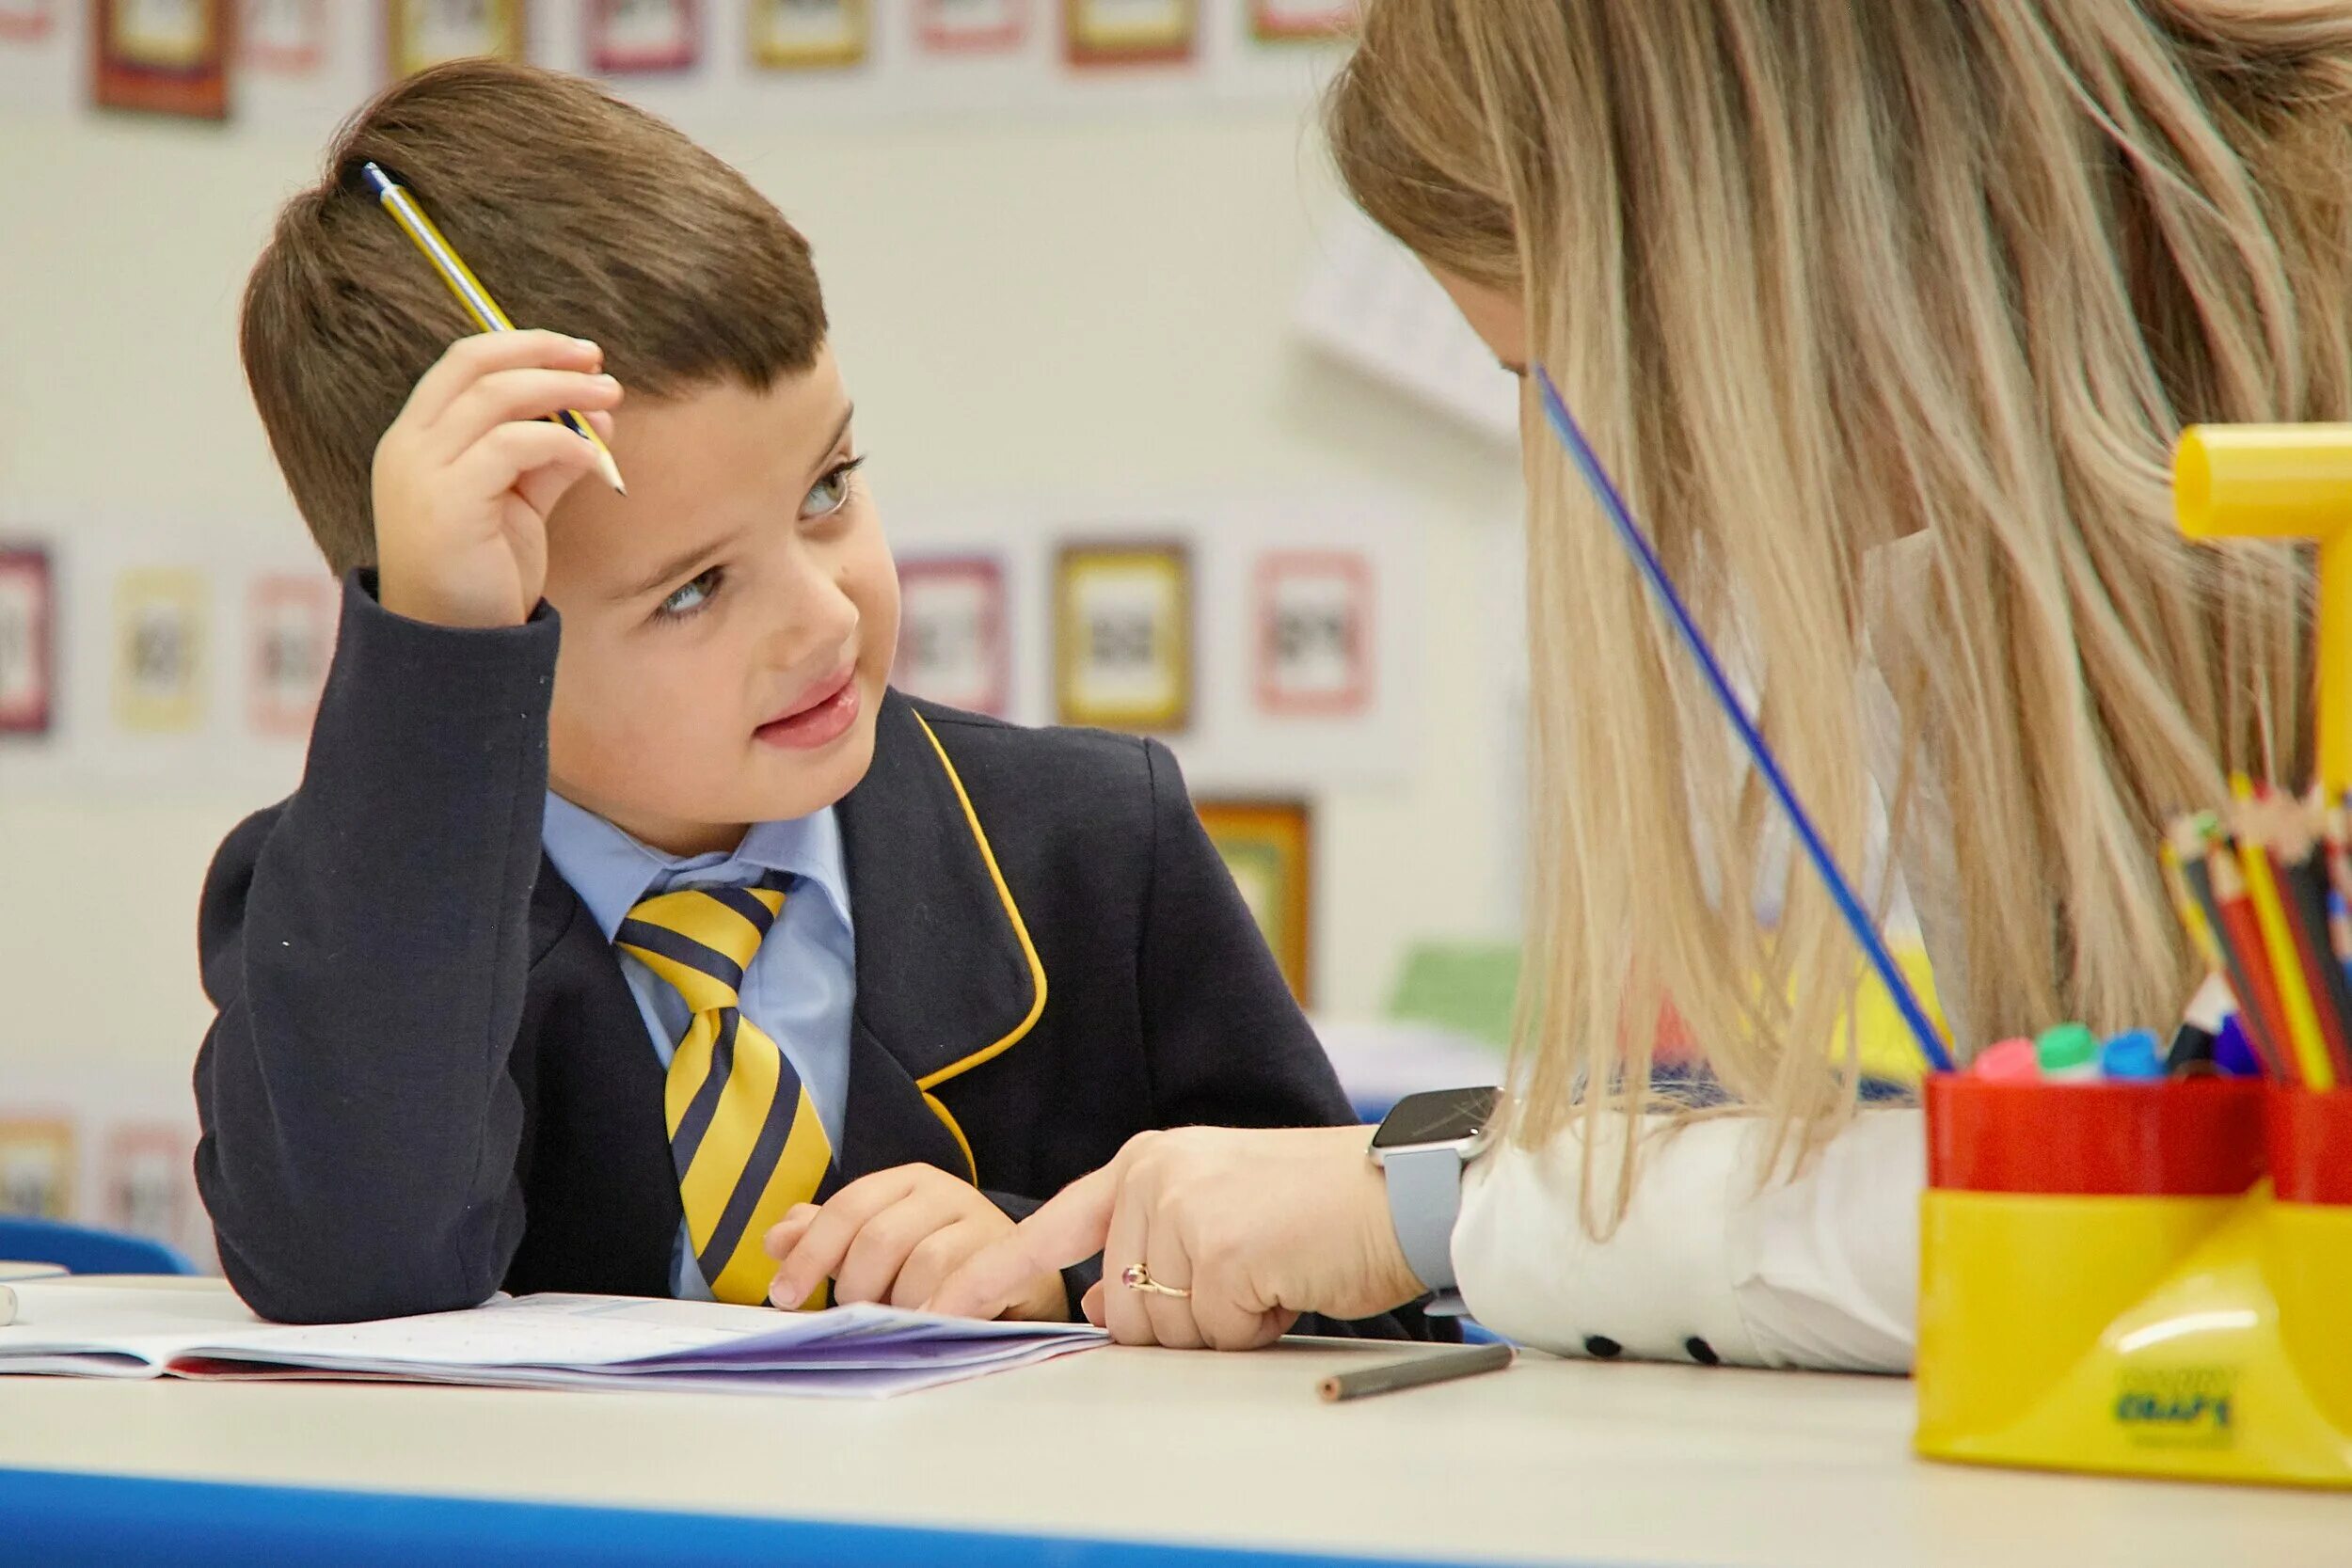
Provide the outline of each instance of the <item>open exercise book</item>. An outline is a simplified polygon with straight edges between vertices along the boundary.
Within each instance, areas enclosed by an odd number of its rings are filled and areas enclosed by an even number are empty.
[[[500,1298],[478,1308],[349,1324],[287,1327],[264,1323],[218,1282],[96,1283],[62,1277],[15,1282],[16,1322],[0,1329],[0,1372],[132,1378],[160,1377],[372,1379],[544,1388],[616,1388],[872,1398],[930,1387],[1098,1345],[1104,1335],[1084,1325],[971,1322],[862,1305],[803,1314],[761,1307],[629,1297],[557,1294]]]

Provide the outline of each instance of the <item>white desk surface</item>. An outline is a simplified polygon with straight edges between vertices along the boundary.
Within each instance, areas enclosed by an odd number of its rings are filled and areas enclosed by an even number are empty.
[[[1297,1342],[1252,1355],[1105,1349],[899,1400],[862,1402],[748,1397],[537,1392],[367,1385],[221,1384],[0,1378],[0,1466],[666,1509],[1378,1556],[1650,1565],[1940,1565],[2314,1568],[2352,1563],[2352,1498],[2332,1495],[2090,1479],[1931,1465],[1907,1452],[1913,1390],[1898,1380],[1526,1359],[1510,1371],[1343,1405],[1323,1404],[1312,1386],[1327,1371],[1394,1351]]]

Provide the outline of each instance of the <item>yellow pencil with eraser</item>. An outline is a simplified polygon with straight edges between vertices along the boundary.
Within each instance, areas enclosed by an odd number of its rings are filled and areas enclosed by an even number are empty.
[[[484,332],[516,331],[515,325],[411,195],[373,161],[362,163],[359,171],[363,183],[424,256],[463,308]],[[581,412],[566,409],[550,418],[590,442],[596,450],[599,470],[616,492],[626,495],[626,486],[611,451]]]

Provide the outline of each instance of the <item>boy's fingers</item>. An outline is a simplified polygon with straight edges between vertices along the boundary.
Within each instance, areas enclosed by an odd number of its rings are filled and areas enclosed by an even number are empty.
[[[601,484],[598,454],[586,442],[573,436],[575,445],[588,450],[575,459],[572,453],[553,464],[522,472],[516,488],[534,513],[543,520],[550,517],[557,502],[576,483],[592,476]]]
[[[487,374],[462,392],[438,418],[422,426],[418,435],[422,454],[451,463],[498,427],[510,422],[542,420],[565,409],[607,410],[619,404],[624,392],[611,376],[541,368],[516,368]]]
[[[1012,1234],[983,1249],[944,1281],[930,1309],[957,1316],[994,1318],[1018,1300],[1030,1278],[1040,1272],[1056,1272],[1103,1251],[1124,1170],[1123,1160],[1080,1179],[1017,1226]]]
[[[451,473],[469,501],[492,502],[510,490],[517,492],[544,518],[568,486],[596,467],[596,450],[578,436],[559,426],[537,421],[503,426],[469,449]]]
[[[474,382],[491,372],[524,366],[536,366],[578,372],[595,372],[602,369],[602,350],[593,342],[541,329],[480,334],[456,341],[417,383],[407,401],[403,417],[418,423],[432,423]]]
[[[819,1211],[815,1204],[794,1205],[778,1223],[771,1227],[763,1240],[763,1249],[771,1257],[780,1260],[786,1257]]]
[[[983,1229],[968,1222],[959,1222],[932,1231],[918,1242],[899,1266],[889,1296],[892,1307],[912,1309],[919,1308],[929,1302],[938,1286],[952,1269],[982,1245]]]
[[[515,369],[536,368],[577,373],[596,373],[602,370],[602,351],[595,344],[559,333],[535,329],[503,333],[484,333],[456,341],[418,382],[407,402],[403,416],[415,425],[435,423],[469,389],[485,376]]]
[[[865,1177],[842,1188],[815,1216],[778,1273],[774,1293],[777,1300],[804,1301],[821,1280],[835,1276],[859,1232],[869,1220],[905,1196],[914,1184],[908,1167],[898,1167]]]
[[[834,1274],[834,1300],[843,1303],[888,1301],[903,1266],[922,1242],[953,1223],[953,1214],[917,1195],[873,1216],[860,1229]]]

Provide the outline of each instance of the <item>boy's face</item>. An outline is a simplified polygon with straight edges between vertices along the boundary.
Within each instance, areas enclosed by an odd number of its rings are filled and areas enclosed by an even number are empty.
[[[728,381],[673,400],[624,404],[611,446],[630,488],[625,498],[588,479],[568,491],[550,517],[546,597],[563,616],[562,644],[549,722],[552,788],[653,846],[679,855],[733,847],[749,823],[804,816],[838,801],[866,773],[898,627],[897,572],[865,483],[854,476],[850,402],[829,348],[809,372],[757,393]]]

